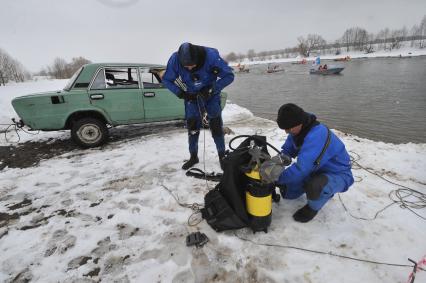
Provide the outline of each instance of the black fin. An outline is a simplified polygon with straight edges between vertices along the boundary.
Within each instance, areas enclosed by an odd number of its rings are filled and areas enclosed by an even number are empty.
[[[197,168],[191,168],[186,172],[186,176],[202,179],[206,179],[210,181],[212,181],[219,182],[223,174],[221,173],[213,173],[215,172],[210,173],[206,173],[202,170]]]

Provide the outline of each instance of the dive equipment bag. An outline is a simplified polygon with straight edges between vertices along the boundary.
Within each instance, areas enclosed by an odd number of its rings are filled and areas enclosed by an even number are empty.
[[[226,154],[223,160],[224,170],[221,178],[219,184],[205,195],[205,201],[204,208],[201,210],[202,216],[212,228],[218,232],[226,230],[238,229],[251,226],[254,232],[264,230],[265,224],[259,225],[262,227],[253,229],[252,224],[253,217],[247,211],[246,192],[250,182],[249,178],[243,169],[250,161],[252,157],[248,152],[248,148],[253,141],[258,146],[262,147],[262,151],[268,154],[266,146],[266,137],[262,136],[255,136],[244,140],[235,150]],[[270,223],[270,204],[265,208],[254,208],[254,212],[261,212],[262,216],[268,216],[262,220]],[[250,202],[251,207],[258,205],[262,205],[266,202],[260,200],[258,203],[253,197]],[[268,191],[266,198],[270,198],[270,192]],[[262,215],[267,209],[268,211],[267,215]]]

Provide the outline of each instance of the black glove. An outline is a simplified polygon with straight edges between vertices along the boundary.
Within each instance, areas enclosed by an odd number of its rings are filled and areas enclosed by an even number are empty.
[[[213,92],[212,93],[212,88],[208,86],[203,87],[199,92],[199,95],[205,100],[207,100],[211,96]]]
[[[185,100],[190,101],[197,101],[197,93],[195,93],[185,92]]]
[[[176,95],[180,99],[189,100],[191,101],[196,100],[196,95],[194,94],[183,91],[182,91]]]
[[[176,96],[180,99],[184,99],[185,97],[186,92],[182,91],[180,91]]]

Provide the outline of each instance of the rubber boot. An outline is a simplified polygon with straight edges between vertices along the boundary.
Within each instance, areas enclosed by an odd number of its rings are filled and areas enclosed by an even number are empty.
[[[225,153],[224,152],[220,152],[218,153],[220,166],[223,172],[224,169],[224,162],[223,160],[225,156]]]
[[[306,204],[306,205],[297,211],[296,212],[293,216],[294,220],[298,222],[304,223],[308,222],[314,218],[318,212],[310,208],[308,204]]]
[[[196,164],[199,163],[199,159],[198,158],[197,153],[191,153],[190,159],[183,164],[182,169],[187,170]]]

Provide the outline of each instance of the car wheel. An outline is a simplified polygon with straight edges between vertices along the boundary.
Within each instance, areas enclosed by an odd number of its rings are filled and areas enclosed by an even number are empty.
[[[82,118],[73,123],[71,131],[71,136],[75,143],[82,147],[86,148],[90,148],[99,146],[106,142],[108,138],[108,130],[105,123],[104,123],[98,119],[94,118]]]

